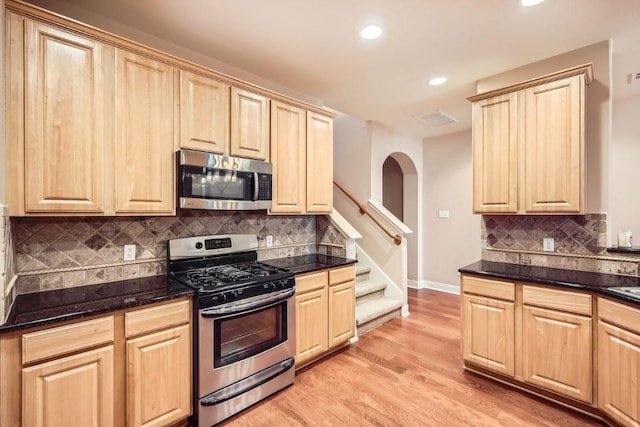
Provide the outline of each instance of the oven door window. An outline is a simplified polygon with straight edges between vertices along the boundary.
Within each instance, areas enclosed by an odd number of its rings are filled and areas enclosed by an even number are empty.
[[[214,368],[222,367],[253,356],[287,341],[287,301],[256,311],[231,317],[215,319],[214,324],[215,333],[214,342]]]
[[[252,200],[253,194],[253,173],[249,172],[218,169],[201,168],[189,166],[181,166],[181,195],[184,197],[209,199],[232,200]]]

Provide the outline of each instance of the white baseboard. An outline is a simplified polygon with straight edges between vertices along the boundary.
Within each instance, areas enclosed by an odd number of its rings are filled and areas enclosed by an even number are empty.
[[[422,280],[418,281],[414,280],[408,280],[408,287],[416,289],[431,289],[443,292],[459,295],[460,291],[459,285],[453,285],[445,283],[426,280]]]

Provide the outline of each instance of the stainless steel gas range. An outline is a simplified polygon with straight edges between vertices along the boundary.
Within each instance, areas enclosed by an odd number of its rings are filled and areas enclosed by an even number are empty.
[[[194,425],[199,427],[210,426],[219,422],[289,385],[294,382],[295,329],[294,274],[287,270],[257,262],[257,235],[233,234],[176,239],[169,241],[168,275],[197,291],[194,307]]]

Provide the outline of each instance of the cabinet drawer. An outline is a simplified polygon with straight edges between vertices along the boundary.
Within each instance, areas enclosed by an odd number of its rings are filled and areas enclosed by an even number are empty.
[[[471,276],[466,276],[462,275],[462,288],[464,293],[480,295],[508,301],[515,301],[515,284],[512,282],[482,278]]]
[[[328,273],[325,269],[324,271],[317,272],[301,275],[295,277],[295,283],[296,293],[301,293],[322,288],[325,287],[328,282]]]
[[[559,310],[588,316],[592,316],[592,304],[590,295],[579,293],[575,291],[567,291],[523,285],[523,304],[527,305]]]
[[[135,335],[152,331],[163,329],[171,326],[189,323],[191,316],[190,304],[188,300],[182,300],[180,301],[125,313],[125,336],[128,338]]]
[[[23,364],[28,364],[33,362],[60,355],[111,342],[114,340],[114,323],[113,316],[109,316],[100,318],[84,321],[31,333],[27,333],[22,336],[22,358]]]
[[[636,309],[602,298],[598,298],[598,317],[602,320],[606,322],[623,328],[640,335],[640,310]]]
[[[329,271],[329,284],[333,285],[346,282],[352,280],[354,280],[355,276],[355,265],[348,265],[350,266],[334,269]]]

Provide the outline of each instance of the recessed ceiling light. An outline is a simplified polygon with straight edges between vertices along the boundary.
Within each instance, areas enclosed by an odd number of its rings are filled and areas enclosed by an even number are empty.
[[[429,82],[430,85],[435,86],[441,85],[447,82],[448,79],[447,78],[443,76],[439,76],[439,77],[432,78]]]
[[[375,39],[381,36],[382,32],[382,28],[380,26],[371,24],[365,27],[361,30],[360,34],[362,38],[369,40]]]
[[[543,2],[545,0],[521,0],[521,5],[527,7],[529,7],[537,5]]]

